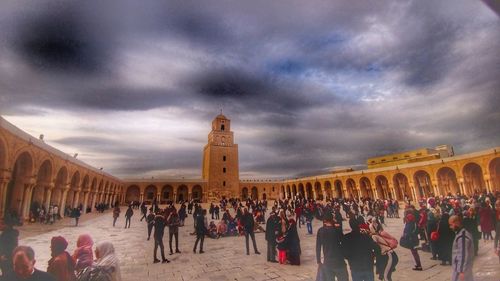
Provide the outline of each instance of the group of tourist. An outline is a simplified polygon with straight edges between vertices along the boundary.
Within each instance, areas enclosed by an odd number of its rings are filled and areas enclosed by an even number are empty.
[[[35,252],[31,247],[22,245],[18,247],[18,231],[13,228],[12,225],[8,225],[0,237],[0,257],[2,274],[0,281],[16,281],[20,280],[37,281],[86,281],[91,280],[114,281],[120,281],[121,277],[118,259],[115,254],[114,247],[111,242],[103,241],[95,245],[95,260],[93,248],[94,243],[90,235],[86,234],[80,235],[77,240],[75,249],[72,255],[67,251],[68,242],[63,236],[58,236],[52,237],[50,244],[51,258],[48,262],[46,272],[35,268]]]
[[[163,209],[154,202],[149,208],[144,202],[138,206],[142,214],[140,221],[145,220],[147,227],[147,241],[153,236],[154,244],[153,263],[170,263],[166,257],[163,240],[165,228],[168,228],[170,255],[181,253],[179,246],[179,228],[183,226],[188,214],[192,215],[194,224],[192,234],[196,236],[192,253],[204,253],[204,237],[217,238],[228,236],[244,236],[246,254],[250,255],[250,239],[254,254],[260,254],[254,233],[258,231],[264,232],[267,245],[267,261],[280,264],[301,265],[301,246],[297,228],[305,224],[308,236],[314,234],[313,221],[321,222],[316,232],[316,257],[319,280],[376,280],[391,280],[399,260],[395,250],[398,246],[410,250],[415,262],[414,270],[424,270],[418,250],[430,251],[432,260],[440,260],[443,266],[452,265],[453,280],[472,280],[472,266],[474,257],[478,254],[479,240],[489,241],[494,240],[492,247],[496,254],[500,254],[500,195],[482,192],[469,197],[460,195],[434,196],[415,202],[405,201],[403,218],[404,228],[399,239],[395,233],[390,234],[384,229],[386,217],[399,218],[399,203],[395,200],[375,200],[370,198],[348,199],[335,198],[324,201],[307,200],[299,196],[293,199],[275,200],[265,221],[268,205],[267,201],[231,199],[224,199],[208,208],[212,221],[208,224],[207,211],[196,201],[182,202],[178,211],[172,202]],[[0,235],[0,263],[4,280],[85,280],[85,274],[103,274],[113,280],[120,280],[119,269],[112,245],[108,242],[96,244],[96,261],[92,254],[93,241],[88,235],[80,235],[74,255],[70,255],[66,250],[68,243],[63,237],[54,237],[51,241],[52,258],[49,262],[46,273],[33,269],[34,255],[32,248],[17,245],[18,233],[11,224]],[[134,211],[131,204],[125,212],[125,228],[129,228]],[[113,227],[122,212],[117,203],[113,209]],[[108,271],[105,266],[115,268]],[[265,222],[265,230],[260,224]],[[496,234],[493,240],[492,230]],[[348,228],[343,224],[348,221]]]

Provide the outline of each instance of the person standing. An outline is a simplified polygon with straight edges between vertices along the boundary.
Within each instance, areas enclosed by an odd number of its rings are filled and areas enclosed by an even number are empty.
[[[140,206],[140,208],[142,216],[140,220],[141,222],[144,219],[146,219],[147,213],[147,207],[145,202],[142,202]]]
[[[206,210],[202,210],[202,211],[198,213],[195,219],[195,229],[196,239],[195,244],[193,249],[193,253],[196,253],[196,251],[199,241],[200,243],[200,248],[199,252],[200,254],[204,253],[203,248],[204,238],[205,234],[207,231],[207,229],[205,225],[205,219],[204,217],[206,213]]]
[[[54,276],[46,272],[41,271],[35,268],[35,255],[34,251],[31,247],[27,246],[19,246],[14,249],[12,253],[13,259],[14,271],[3,275],[0,280],[11,281],[51,281],[57,281]]]
[[[242,223],[245,236],[246,250],[246,254],[249,255],[249,236],[252,240],[253,246],[255,254],[259,254],[261,253],[257,250],[257,246],[256,244],[254,230],[255,222],[253,216],[248,210],[247,208],[244,208],[242,219]]]
[[[216,220],[219,220],[220,218],[219,213],[220,215],[220,209],[219,205],[215,205],[214,209],[215,217]]]
[[[81,212],[79,208],[74,208],[73,211],[73,215],[75,219],[75,226],[78,226],[80,215],[81,217]]]
[[[155,215],[151,209],[147,217],[146,218],[147,225],[148,237],[147,239],[149,242],[151,234],[154,224]]]
[[[344,260],[342,245],[342,234],[338,232],[334,224],[334,219],[331,212],[327,212],[324,216],[323,221],[323,226],[317,230],[316,249],[316,258],[318,266],[321,266],[326,280],[348,280],[348,274],[346,264]],[[321,253],[323,249],[324,262],[321,261]]]
[[[403,247],[410,249],[414,259],[416,266],[412,269],[418,271],[422,271],[422,267],[420,257],[418,253],[417,246],[419,245],[419,241],[418,236],[419,230],[417,226],[416,218],[413,213],[408,213],[405,218],[405,224],[403,232],[403,235],[408,244],[404,245],[402,244]]]
[[[449,218],[449,224],[451,229],[457,233],[453,242],[452,253],[452,281],[465,281],[473,281],[473,268],[474,250],[473,237],[463,226],[461,216],[454,215]]]
[[[128,224],[128,228],[130,228],[131,218],[132,217],[134,212],[133,213],[132,207],[133,206],[129,205],[127,210],[125,214],[126,221],[125,226],[126,229]]]
[[[344,255],[348,261],[352,277],[352,281],[374,281],[373,264],[374,266],[373,256],[378,250],[378,246],[367,233],[361,231],[358,217],[350,217],[349,224],[351,228],[351,232],[345,235],[344,235],[342,243],[345,250]]]
[[[300,257],[301,253],[300,240],[297,229],[297,224],[293,217],[292,213],[289,217],[288,224],[288,229],[287,229],[285,238],[286,242],[285,243],[287,247],[288,253],[288,259],[291,265],[300,265]]]
[[[279,232],[279,219],[276,213],[275,207],[273,207],[269,217],[267,221],[266,226],[265,238],[267,242],[267,260],[268,262],[277,263],[276,258],[276,252],[277,242],[276,244],[277,235]]]
[[[157,263],[161,261],[157,258],[157,251],[159,246],[160,250],[160,251],[162,259],[162,263],[167,263],[171,262],[169,260],[165,258],[163,239],[165,226],[165,219],[162,215],[158,214],[157,214],[154,219],[154,259],[153,263]]]
[[[13,225],[9,223],[5,227],[4,231],[0,235],[0,268],[3,275],[13,272],[13,263],[12,254],[14,249],[18,246],[18,242],[19,232],[18,230],[14,229]]]
[[[172,208],[172,210],[167,220],[167,224],[169,228],[169,241],[170,255],[172,255],[173,254],[172,241],[175,236],[175,246],[176,250],[175,253],[181,253],[179,249],[178,248],[178,235],[180,222],[179,217],[175,208]]]
[[[115,227],[116,222],[119,216],[121,211],[119,206],[117,205],[119,204],[116,204],[113,210],[113,227]]]
[[[68,243],[65,238],[61,236],[57,236],[53,238],[52,236],[50,249],[52,258],[49,260],[48,265],[47,272],[53,275],[59,281],[72,281],[76,280],[75,269],[75,265],[73,260],[69,253],[66,250]]]

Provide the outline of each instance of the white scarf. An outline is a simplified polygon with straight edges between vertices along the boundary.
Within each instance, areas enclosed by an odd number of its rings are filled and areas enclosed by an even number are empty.
[[[105,267],[110,267],[114,268],[114,276],[113,280],[116,281],[121,281],[121,276],[118,257],[116,257],[114,247],[112,243],[107,241],[97,243],[96,248],[98,250],[100,258],[99,258],[95,261],[95,265]]]

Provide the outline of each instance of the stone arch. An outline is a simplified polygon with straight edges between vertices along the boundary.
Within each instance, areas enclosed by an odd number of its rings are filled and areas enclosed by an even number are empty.
[[[287,197],[286,193],[286,189],[284,185],[281,185],[280,190],[280,194],[279,198],[282,200],[286,199]]]
[[[247,200],[248,198],[248,189],[247,187],[243,187],[242,190],[242,200]]]
[[[28,187],[31,181],[33,174],[33,167],[34,165],[32,155],[28,151],[24,151],[18,155],[15,159],[13,167],[11,179],[7,185],[6,193],[6,197],[5,212],[10,212],[21,218],[27,217],[23,205],[29,203],[23,194],[28,191]]]
[[[455,171],[452,168],[448,167],[442,167],[436,172],[436,177],[438,181],[438,188],[440,195],[446,195],[450,193],[455,195],[460,192],[460,188]]]
[[[331,182],[329,181],[325,181],[324,184],[325,188],[326,198],[327,200],[332,199],[332,189]]]
[[[305,198],[305,192],[304,185],[301,183],[299,183],[298,186],[298,193],[300,198]]]
[[[335,188],[336,196],[337,198],[341,198],[343,197],[342,188],[343,188],[342,186],[342,182],[339,180],[335,180],[334,184]]]
[[[253,186],[251,190],[251,199],[253,200],[257,200],[259,199],[258,194],[258,190],[256,186]]]
[[[371,186],[371,184],[370,180],[366,177],[362,177],[360,180],[360,186],[361,196],[363,197],[367,197],[374,198]]]
[[[44,206],[45,201],[48,196],[48,190],[52,182],[53,169],[53,165],[50,159],[47,159],[43,161],[38,170],[36,184],[34,188],[32,193],[31,204],[31,210],[35,212],[37,208]]]
[[[201,186],[200,185],[196,185],[194,186],[193,186],[191,194],[191,199],[196,200],[200,202],[202,202],[203,198],[203,191]]]
[[[287,185],[286,188],[286,198],[292,198],[292,191],[290,185]]]
[[[128,204],[134,201],[140,202],[140,190],[139,186],[135,185],[132,185],[127,188],[127,189],[125,197],[125,202]]]
[[[320,200],[321,202],[324,198],[323,199],[323,194],[321,186],[321,183],[319,182],[315,182],[314,187],[315,193],[316,195],[315,200]]]
[[[466,194],[471,195],[477,190],[478,191],[485,189],[485,182],[483,177],[483,173],[482,169],[480,165],[474,162],[470,162],[464,165],[462,172],[464,177],[464,188]]]
[[[176,199],[177,203],[181,201],[187,201],[188,199],[188,187],[185,185],[179,185],[177,189],[177,197]]]
[[[392,195],[389,190],[389,185],[388,180],[385,176],[381,175],[378,175],[375,179],[376,190],[378,198],[380,199],[384,199],[391,198],[392,200]]]
[[[67,193],[66,201],[63,207],[65,208],[68,207],[72,208],[76,205],[78,204],[79,196],[77,195],[79,191],[80,178],[80,174],[79,171],[75,171],[72,176],[71,179],[70,184],[70,188]]]
[[[491,191],[496,191],[500,190],[500,157],[496,157],[489,162],[488,166],[490,174],[491,179],[490,180]]]
[[[53,188],[51,199],[51,205],[57,205],[59,210],[59,214],[63,213],[64,204],[63,199],[64,201],[64,193],[67,187],[68,179],[68,170],[66,166],[61,166],[63,167],[60,167],[57,173],[54,189]]]
[[[346,181],[346,186],[347,192],[350,198],[359,198],[359,196],[357,192],[356,185],[355,181],[351,178],[348,178]]]
[[[408,180],[407,176],[402,173],[398,173],[393,176],[393,183],[396,195],[396,199],[399,200],[404,200],[405,197],[407,197],[414,200]]]
[[[244,186],[241,190],[241,199],[243,200],[247,200],[248,198],[248,188]]]
[[[298,195],[298,193],[297,186],[294,184],[292,184],[292,194],[293,194],[292,198]]]
[[[414,177],[415,191],[418,197],[423,198],[427,198],[432,195],[432,183],[431,178],[428,172],[424,170],[420,170],[416,172],[415,171]]]
[[[309,182],[307,182],[306,185],[306,199],[314,199],[313,194],[313,188],[311,183]]]
[[[172,186],[168,184],[163,186],[161,194],[161,203],[163,203],[169,201],[173,201],[174,199],[173,194],[174,196],[174,190]]]
[[[156,186],[152,184],[146,187],[144,191],[144,200],[142,201],[147,201],[150,203],[151,203],[157,198],[157,194],[158,190]]]

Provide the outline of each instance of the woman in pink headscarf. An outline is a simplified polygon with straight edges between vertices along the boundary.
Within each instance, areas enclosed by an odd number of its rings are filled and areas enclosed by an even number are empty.
[[[78,237],[77,243],[77,247],[74,252],[72,257],[75,264],[75,271],[79,272],[88,267],[92,265],[93,261],[93,252],[92,248],[94,243],[89,234],[83,234]]]

